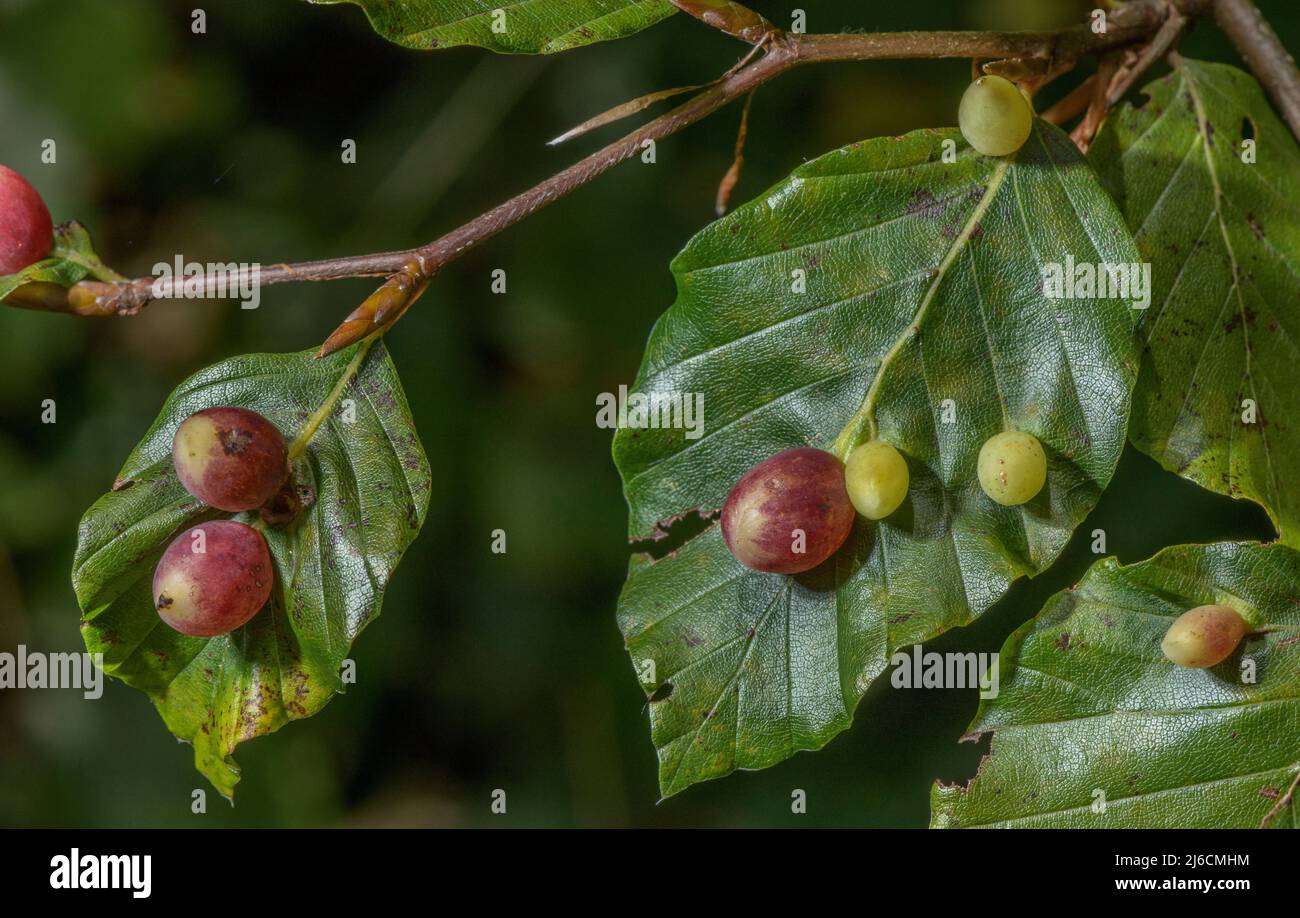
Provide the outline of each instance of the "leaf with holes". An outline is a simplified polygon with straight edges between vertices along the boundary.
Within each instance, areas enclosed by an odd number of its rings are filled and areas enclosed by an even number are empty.
[[[1122,567],[1112,558],[1096,562],[1076,587],[1053,596],[1039,615],[1012,635],[1001,650],[999,695],[982,703],[967,739],[992,731],[992,749],[967,787],[937,784],[931,794],[935,827],[1010,826],[1039,827],[1300,827],[1300,816],[1286,795],[1300,776],[1300,554],[1283,544],[1224,543],[1171,547],[1145,562]],[[1169,662],[1160,651],[1161,640],[1174,619],[1189,608],[1209,603],[1233,605],[1253,629],[1232,656],[1212,669],[1186,669]]]
[[[952,129],[856,143],[806,164],[766,194],[698,234],[673,264],[679,299],[655,325],[629,404],[644,398],[662,411],[702,402],[702,428],[627,427],[616,434],[613,453],[624,482],[633,539],[682,538],[673,521],[693,511],[711,515],[743,472],[777,451],[807,445],[829,448],[843,458],[856,443],[878,434],[905,454],[911,474],[910,498],[879,525],[859,518],[846,546],[821,568],[795,577],[755,573],[732,559],[715,524],[659,560],[635,556],[619,604],[620,625],[649,698],[664,795],[733,770],[767,767],[801,750],[819,748],[848,726],[857,703],[895,650],[969,622],[989,607],[1014,579],[1041,571],[1053,561],[1109,481],[1122,448],[1136,361],[1133,311],[1123,298],[1076,300],[1046,297],[1042,270],[1049,265],[1135,262],[1138,256],[1120,215],[1064,133],[1042,122],[1014,159],[976,156]],[[977,454],[985,439],[1009,426],[1034,433],[1048,453],[1049,483],[1031,503],[1013,509],[993,504],[976,482]],[[955,162],[944,162],[944,147],[959,151]]]
[[[318,712],[341,687],[340,667],[358,633],[379,614],[383,593],[396,564],[423,524],[430,490],[430,471],[394,367],[382,344],[366,341],[320,361],[310,353],[244,355],[213,365],[185,381],[172,393],[152,427],[127,460],[113,488],[88,510],[80,525],[73,575],[87,651],[103,654],[104,671],[149,694],[171,732],[194,747],[196,767],[226,796],[231,796],[240,772],[231,755],[238,744]],[[306,509],[284,528],[267,527],[252,513],[235,517],[261,529],[272,554],[276,580],[269,604],[251,622],[227,636],[206,639],[183,636],[162,623],[154,608],[150,589],[154,566],[171,539],[185,528],[216,514],[187,493],[173,471],[171,452],[174,430],[193,411],[216,405],[234,405],[259,411],[295,442],[292,478]]]
[[[1145,87],[1141,104],[1125,106],[1112,114],[1092,149],[1093,163],[1123,209],[1144,260],[1152,264],[1152,301],[1141,330],[1147,346],[1135,392],[1131,437],[1133,444],[1172,470],[1215,492],[1252,499],[1265,507],[1286,542],[1300,546],[1300,491],[1289,484],[1300,471],[1300,394],[1292,380],[1300,350],[1300,182],[1300,148],[1270,109],[1256,81],[1246,73],[1225,65],[1178,60],[1173,73]]]
[[[375,31],[390,41],[409,48],[424,50],[472,44],[501,53],[545,54],[567,50],[589,44],[628,36],[658,22],[677,11],[668,0],[309,0],[321,4],[351,3],[363,8]]]

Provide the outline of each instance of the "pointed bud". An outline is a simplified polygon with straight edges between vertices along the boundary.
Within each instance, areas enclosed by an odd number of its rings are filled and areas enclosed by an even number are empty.
[[[708,25],[734,37],[753,44],[761,40],[765,34],[780,31],[759,13],[731,0],[671,0],[673,5]]]
[[[355,309],[329,337],[316,354],[317,358],[323,358],[394,324],[427,288],[430,279],[423,276],[423,268],[418,260],[413,259],[405,265],[401,271],[391,277]]]
[[[19,308],[43,311],[70,313],[76,312],[69,303],[69,290],[61,285],[44,282],[30,282],[18,287],[2,299],[5,304]]]

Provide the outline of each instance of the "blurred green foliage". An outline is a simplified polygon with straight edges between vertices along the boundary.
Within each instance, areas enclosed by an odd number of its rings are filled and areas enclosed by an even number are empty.
[[[113,682],[93,704],[72,690],[0,692],[0,826],[265,825],[925,825],[930,781],[969,779],[982,748],[957,742],[976,707],[975,691],[898,691],[878,683],[861,703],[854,728],[819,753],[698,787],[659,806],[645,707],[613,618],[627,557],[625,504],[609,455],[610,432],[594,427],[595,395],[632,380],[649,327],[674,298],[667,262],[710,217],[716,183],[729,166],[739,112],[732,108],[660,144],[657,164],[628,163],[453,264],[388,338],[434,469],[429,522],[397,573],[381,618],[353,647],[360,681],[317,716],[240,748],[244,777],[233,809],[212,794],[141,694]],[[431,239],[567,164],[620,128],[554,150],[543,142],[600,110],[654,89],[706,81],[736,61],[742,47],[681,15],[636,36],[541,60],[459,49],[438,53],[405,52],[371,33],[358,10],[281,0],[211,0],[204,35],[190,33],[192,5],[170,0],[0,0],[0,160],[26,175],[44,194],[57,220],[82,219],[105,260],[127,275],[147,274],[156,261],[288,261],[405,247]],[[268,287],[254,313],[227,302],[160,302],[132,319],[82,320],[4,309],[0,323],[0,651],[81,649],[69,572],[79,515],[105,488],[174,385],[204,364],[244,351],[293,351],[316,344],[376,285],[363,280]],[[801,161],[852,140],[951,123],[970,68],[965,60],[830,65],[796,71],[760,90],[754,105],[738,203],[771,185]],[[1270,535],[1258,508],[1201,492],[1130,450],[1104,499],[1051,572],[1018,586],[974,626],[943,635],[931,649],[990,651],[1090,564],[1091,530],[1106,528],[1110,552],[1133,562],[1168,544]],[[1089,4],[1063,0],[916,0],[903,4],[805,0],[809,29],[1042,28],[1080,20]],[[1300,48],[1300,7],[1286,0],[1259,2],[1289,48]],[[1184,44],[1187,55],[1236,62],[1230,47],[1203,25]],[[808,791],[808,816],[790,815],[792,789]],[[209,814],[190,814],[193,789],[209,790]],[[492,789],[508,791],[508,815],[490,815]],[[753,4],[779,25],[790,15],[779,3]],[[493,296],[489,273],[506,268],[509,292]],[[495,528],[508,531],[507,555],[488,551]],[[340,143],[357,140],[358,164],[342,164]],[[41,401],[57,401],[57,424],[40,423]],[[57,142],[57,165],[40,163],[43,140]]]

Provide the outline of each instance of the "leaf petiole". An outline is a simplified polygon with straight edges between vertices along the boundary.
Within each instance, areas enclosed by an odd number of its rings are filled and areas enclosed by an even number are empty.
[[[886,371],[898,354],[920,331],[921,324],[949,269],[972,236],[996,195],[1012,163],[1012,158],[1003,158],[994,169],[983,195],[960,232],[935,270],[933,277],[912,319],[900,334],[881,361],[862,404],[835,440],[831,451],[845,461],[852,450],[862,440],[875,438],[877,430],[875,409],[880,387]]]
[[[302,455],[320,427],[332,411],[349,383],[356,375],[370,348],[379,335],[372,335],[362,340],[339,380],[301,429],[289,447],[288,458],[291,463]]]

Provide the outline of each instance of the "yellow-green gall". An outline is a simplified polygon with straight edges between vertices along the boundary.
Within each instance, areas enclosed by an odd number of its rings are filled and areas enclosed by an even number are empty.
[[[987,156],[1004,156],[1015,152],[1026,142],[1032,130],[1033,114],[1030,104],[1015,84],[1000,76],[984,76],[971,84],[964,93],[959,106],[958,123],[962,134],[975,150]]]
[[[846,486],[850,500],[858,513],[869,519],[880,520],[892,514],[905,500],[909,485],[909,473],[907,465],[901,454],[892,445],[880,440],[872,440],[856,447],[849,456],[846,465]]]
[[[1046,481],[1047,471],[1047,459],[1039,442],[1033,435],[1020,431],[1005,431],[994,436],[985,442],[979,453],[977,473],[981,487],[992,500],[1004,506],[1016,506],[1028,502],[1041,490]]]

